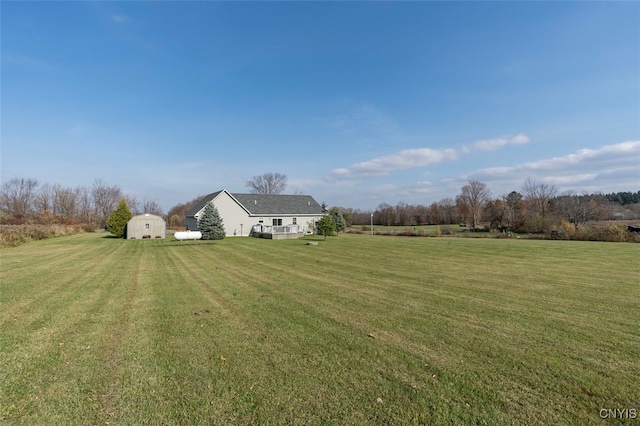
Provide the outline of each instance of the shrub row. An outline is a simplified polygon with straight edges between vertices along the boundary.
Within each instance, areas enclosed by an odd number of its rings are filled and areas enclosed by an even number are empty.
[[[560,230],[555,232],[552,236],[557,239],[591,241],[620,242],[640,242],[640,233],[629,231],[626,225],[618,223],[608,223],[604,225],[600,225],[596,224],[592,225],[576,227],[571,224],[563,223]]]
[[[24,225],[0,225],[0,246],[6,247],[9,246],[15,246],[32,241],[71,235],[80,233],[93,231],[93,227],[82,225],[70,225],[56,224],[48,225],[26,224]]]

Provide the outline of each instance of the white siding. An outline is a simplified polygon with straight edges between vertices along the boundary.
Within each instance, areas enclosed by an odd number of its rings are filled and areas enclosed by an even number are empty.
[[[234,231],[236,236],[248,236],[254,221],[249,218],[248,213],[237,203],[229,195],[226,191],[222,191],[212,202],[217,209],[219,214],[222,219],[225,230],[226,236],[234,236]],[[198,213],[198,217],[202,214],[202,210]]]

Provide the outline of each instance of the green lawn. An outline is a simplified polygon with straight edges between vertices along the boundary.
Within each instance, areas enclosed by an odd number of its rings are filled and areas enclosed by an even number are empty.
[[[600,409],[640,409],[640,246],[636,244],[552,241],[447,238],[423,238],[341,235],[308,247],[303,240],[277,241],[233,237],[217,242],[160,240],[124,241],[97,234],[83,234],[0,249],[0,424],[168,425],[215,424],[601,424]]]

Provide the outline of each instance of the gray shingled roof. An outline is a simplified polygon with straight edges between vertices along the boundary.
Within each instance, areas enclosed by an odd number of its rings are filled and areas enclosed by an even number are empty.
[[[205,207],[207,203],[217,196],[222,191],[219,191],[212,193],[205,196],[190,209],[187,211],[186,216],[188,217],[192,217]]]
[[[322,208],[311,196],[305,195],[270,195],[248,194],[230,194],[239,202],[252,214],[256,215],[265,214],[263,215],[284,214],[323,214]]]
[[[307,215],[321,215],[325,213],[322,208],[310,195],[272,195],[250,194],[243,194],[231,193],[231,196],[235,198],[241,205],[253,215],[288,215],[292,214]],[[202,201],[198,203],[187,212],[187,216],[193,216],[197,213],[210,201],[218,195],[221,191],[207,195]]]

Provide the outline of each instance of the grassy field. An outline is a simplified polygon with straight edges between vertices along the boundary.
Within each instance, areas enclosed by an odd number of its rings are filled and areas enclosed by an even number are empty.
[[[372,232],[376,235],[395,235],[404,234],[402,235],[427,236],[454,235],[460,235],[467,232],[467,228],[463,227],[458,224],[452,224],[448,225],[430,225],[408,226],[393,225],[389,226],[375,225]],[[349,228],[347,232],[354,233],[371,233],[371,227],[368,225],[356,225]],[[495,237],[495,233],[491,236]]]
[[[240,238],[213,242],[172,240],[124,241],[98,234],[83,234],[0,249],[0,424],[79,424],[96,425],[183,424],[601,424],[600,409],[640,410],[640,247],[636,244],[522,240],[384,237],[365,235],[341,235],[308,247],[303,240],[280,241]]]

